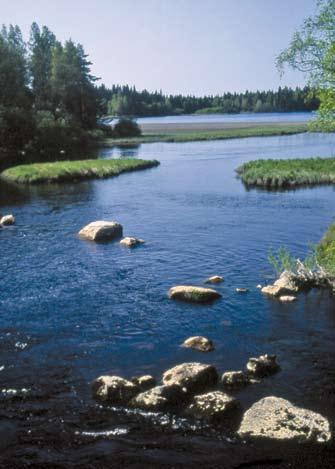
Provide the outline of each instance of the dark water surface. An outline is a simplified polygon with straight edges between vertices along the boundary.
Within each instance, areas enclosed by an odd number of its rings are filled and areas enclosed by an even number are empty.
[[[0,231],[1,266],[0,301],[0,467],[328,467],[335,466],[333,446],[310,447],[283,445],[253,445],[235,440],[222,429],[215,429],[180,418],[100,407],[91,399],[89,382],[100,374],[119,374],[126,377],[149,373],[159,378],[162,370],[185,361],[213,362],[220,372],[242,368],[249,357],[265,353],[276,353],[283,371],[236,394],[245,410],[259,398],[270,395],[287,398],[297,404],[321,413],[333,423],[335,418],[335,300],[327,291],[314,291],[300,295],[296,303],[284,305],[263,297],[255,287],[274,278],[267,261],[268,249],[285,245],[297,256],[304,256],[309,243],[316,243],[334,218],[335,187],[328,186],[283,192],[247,190],[235,176],[234,169],[244,161],[261,157],[335,156],[335,135],[302,134],[294,136],[176,144],[160,143],[125,149],[105,149],[100,152],[101,157],[136,156],[161,160],[161,166],[148,171],[126,174],[114,179],[66,185],[19,188],[0,183],[0,213],[15,213],[17,225]],[[117,243],[95,244],[79,240],[75,234],[84,224],[97,219],[114,219],[123,223],[125,234],[145,238],[146,245],[130,251]],[[175,284],[201,284],[207,276],[222,275],[227,279],[219,288],[223,299],[210,306],[194,306],[168,301],[166,291]],[[215,341],[216,351],[206,355],[181,348],[180,344],[188,335],[206,335]],[[246,287],[251,290],[245,295],[235,294],[235,287]]]

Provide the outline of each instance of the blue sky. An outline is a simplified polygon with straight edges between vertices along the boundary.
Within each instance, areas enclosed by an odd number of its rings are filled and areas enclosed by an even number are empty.
[[[316,0],[92,0],[60,0],[56,1],[42,0],[0,0],[1,22],[7,24],[12,23],[20,25],[26,37],[33,21],[48,25],[61,41],[70,37],[84,46],[94,64],[93,71],[107,86],[115,83],[135,85],[139,89],[146,88],[150,90],[161,89],[165,92],[202,95],[244,90],[269,89],[287,85],[295,86],[305,84],[304,76],[296,72],[288,72],[281,80],[275,67],[275,57],[288,43],[293,33],[302,23],[305,17],[315,12]]]

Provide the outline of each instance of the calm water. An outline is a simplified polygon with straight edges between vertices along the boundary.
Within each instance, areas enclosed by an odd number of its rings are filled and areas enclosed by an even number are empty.
[[[181,419],[100,407],[91,399],[89,382],[101,374],[119,374],[126,377],[148,372],[158,377],[166,368],[185,361],[213,362],[220,372],[243,367],[248,358],[265,352],[277,354],[282,371],[271,378],[237,393],[244,409],[266,394],[280,396],[319,412],[335,421],[335,329],[334,300],[328,292],[316,291],[301,295],[295,304],[283,305],[263,297],[255,287],[274,278],[266,258],[269,249],[285,245],[297,256],[304,256],[309,243],[316,243],[334,217],[335,192],[332,186],[285,192],[248,191],[235,176],[234,169],[244,161],[262,157],[335,156],[335,135],[302,134],[294,136],[176,144],[158,143],[123,149],[103,149],[100,157],[154,157],[161,161],[160,167],[107,180],[68,185],[22,188],[0,185],[0,213],[14,212],[18,224],[0,232],[2,274],[0,286],[0,362],[1,416],[0,427],[1,467],[125,467],[203,467],[260,467],[285,467],[305,458],[303,467],[332,467],[334,460],[333,446],[317,448],[297,448],[249,445],[227,439],[225,429],[214,429]],[[84,224],[97,219],[116,219],[124,225],[125,234],[145,238],[146,245],[130,251],[115,243],[98,245],[79,240],[75,234]],[[210,306],[194,306],[168,301],[166,294],[168,288],[177,284],[201,284],[207,276],[222,275],[227,279],[219,288],[223,299]],[[216,351],[206,355],[181,348],[179,343],[195,333],[207,336],[215,341]],[[235,287],[250,287],[248,295],[235,294]]]
[[[179,124],[188,123],[241,123],[284,122],[307,122],[313,118],[314,114],[313,112],[284,112],[282,113],[252,113],[230,114],[215,114],[193,115],[170,116],[156,117],[146,117],[138,118],[137,121],[140,124],[149,124],[153,123],[168,124],[181,123]]]

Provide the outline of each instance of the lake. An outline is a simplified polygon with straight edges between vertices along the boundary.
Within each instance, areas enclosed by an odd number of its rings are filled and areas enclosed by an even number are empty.
[[[0,461],[4,468],[27,464],[45,468],[67,463],[71,467],[112,467],[129,466],[192,467],[206,465],[212,467],[256,467],[256,461],[262,461],[262,467],[286,467],[288,462],[303,460],[306,467],[319,461],[319,467],[332,467],[334,463],[334,445],[302,448],[288,445],[248,445],[236,441],[221,428],[217,429],[180,418],[102,407],[90,397],[90,381],[102,374],[115,374],[127,377],[149,373],[158,378],[169,367],[189,360],[214,363],[219,372],[242,369],[250,357],[265,353],[275,353],[281,366],[280,373],[236,393],[244,410],[263,396],[274,395],[321,413],[331,421],[335,420],[334,364],[335,334],[334,298],[326,291],[312,291],[301,295],[294,304],[282,304],[262,296],[255,286],[272,281],[275,276],[267,260],[269,250],[285,246],[296,256],[304,257],[310,243],[317,243],[334,217],[335,187],[327,186],[278,192],[244,188],[234,171],[243,162],[257,158],[285,158],[335,155],[335,135],[302,134],[285,137],[251,138],[219,141],[143,144],[137,147],[101,149],[98,156],[105,158],[141,157],[158,159],[162,165],[151,170],[122,175],[118,178],[56,186],[14,187],[0,182],[0,213],[15,213],[17,224],[0,231],[2,278],[0,285],[0,380],[1,386]],[[75,236],[80,228],[92,220],[114,219],[123,224],[125,234],[144,238],[147,244],[129,251],[118,243],[94,244],[80,240]],[[197,306],[172,302],[167,297],[167,289],[178,284],[202,284],[209,275],[223,275],[226,281],[217,287],[223,297],[213,305]],[[198,333],[214,340],[215,351],[205,355],[179,346],[184,339]],[[247,294],[236,294],[235,287],[250,288]]]

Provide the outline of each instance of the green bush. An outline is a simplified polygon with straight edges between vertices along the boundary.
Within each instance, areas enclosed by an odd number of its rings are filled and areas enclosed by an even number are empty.
[[[136,137],[141,135],[141,130],[137,123],[133,120],[129,118],[121,118],[118,122],[114,127],[113,132],[114,137],[118,138],[127,137]]]

